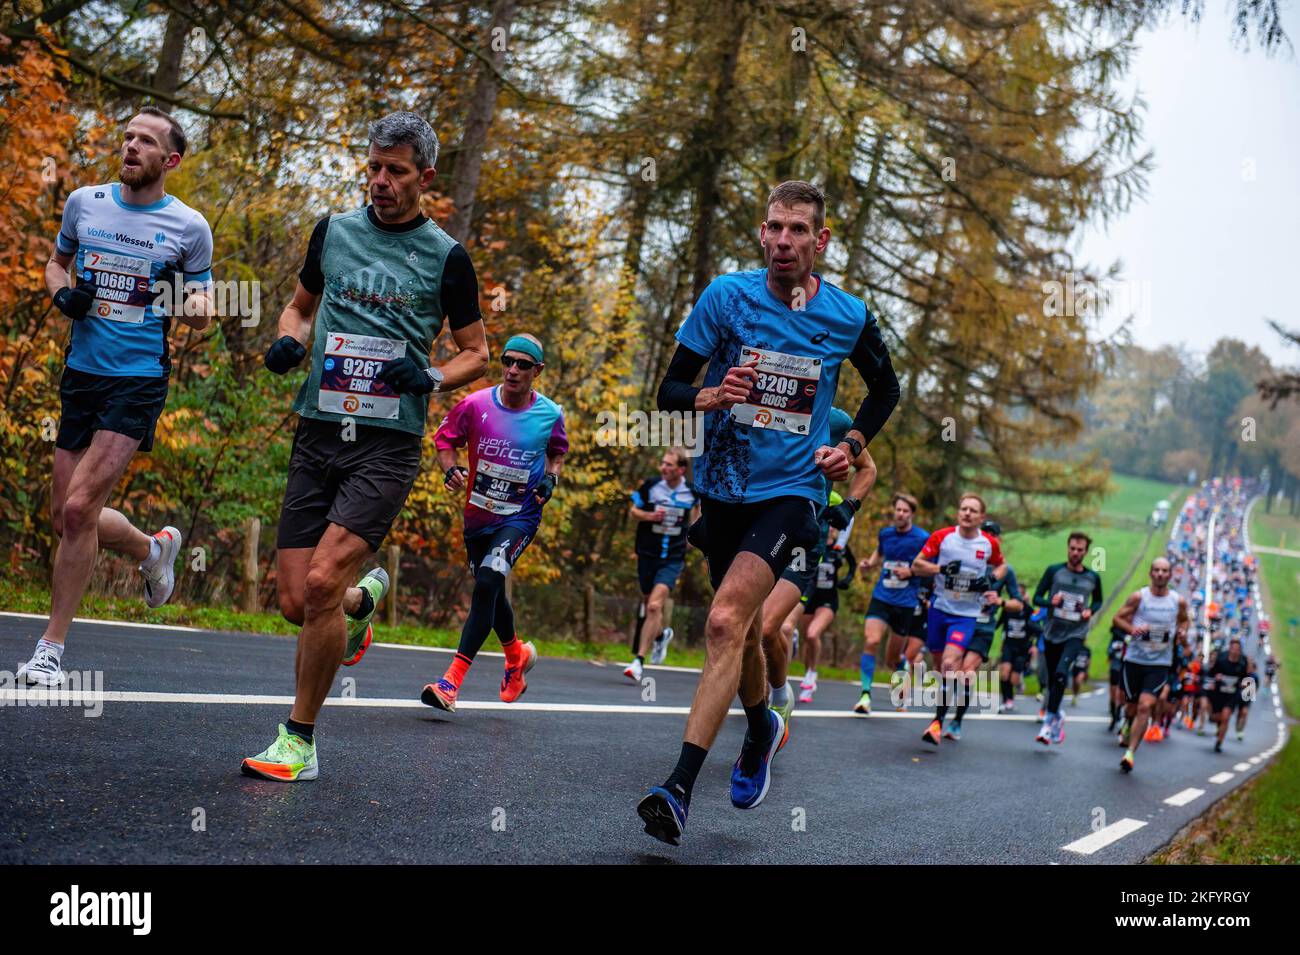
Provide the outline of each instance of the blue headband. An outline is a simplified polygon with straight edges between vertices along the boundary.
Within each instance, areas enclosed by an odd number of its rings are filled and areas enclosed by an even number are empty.
[[[521,352],[530,356],[538,363],[543,363],[543,353],[541,347],[530,339],[517,335],[510,338],[506,343],[502,352],[513,351]]]

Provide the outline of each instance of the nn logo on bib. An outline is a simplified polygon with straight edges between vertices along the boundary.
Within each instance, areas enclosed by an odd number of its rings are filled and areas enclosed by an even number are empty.
[[[50,925],[58,927],[96,926],[129,926],[135,936],[149,935],[151,928],[151,892],[81,892],[78,885],[73,884],[69,892],[57,892],[51,896]]]

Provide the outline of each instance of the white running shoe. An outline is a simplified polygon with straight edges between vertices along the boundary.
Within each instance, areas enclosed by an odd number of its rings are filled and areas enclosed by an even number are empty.
[[[639,684],[642,678],[643,668],[641,661],[635,659],[623,670],[623,675],[633,682]]]
[[[813,702],[813,695],[815,691],[815,687],[802,686],[798,699],[798,702],[802,704],[809,704]]]
[[[1045,745],[1050,745],[1052,741],[1053,722],[1051,717],[1047,715],[1034,740]]]
[[[808,690],[815,691],[817,687],[817,675],[815,670],[811,670],[806,672],[800,683],[801,690]]]
[[[674,638],[674,633],[673,628],[668,627],[663,629],[659,637],[655,639],[650,657],[650,663],[654,665],[658,665],[663,663],[666,657],[668,646]]]
[[[175,584],[175,561],[181,547],[182,539],[178,528],[167,526],[153,536],[160,544],[160,552],[157,560],[141,563],[138,568],[145,580],[145,598],[147,606],[152,609],[160,607],[167,603],[173,593]]]
[[[37,684],[52,688],[61,687],[67,678],[61,667],[61,660],[45,646],[38,644],[32,658],[16,672],[16,683],[20,685],[30,685]]]

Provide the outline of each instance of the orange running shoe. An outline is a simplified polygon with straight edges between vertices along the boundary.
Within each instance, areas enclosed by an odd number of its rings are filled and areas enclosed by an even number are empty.
[[[427,685],[423,690],[420,698],[423,703],[443,710],[449,713],[454,712],[459,688],[444,677],[436,683]]]
[[[522,645],[523,659],[522,665],[512,666],[507,658],[499,695],[502,701],[508,703],[516,701],[527,689],[526,673],[532,669],[536,662],[538,655],[533,642],[527,642]]]
[[[1161,732],[1158,726],[1152,724],[1147,729],[1143,737],[1144,741],[1150,743],[1160,742],[1162,738]]]
[[[922,739],[936,747],[940,745],[942,730],[941,722],[937,719],[932,721],[928,728],[923,734]]]

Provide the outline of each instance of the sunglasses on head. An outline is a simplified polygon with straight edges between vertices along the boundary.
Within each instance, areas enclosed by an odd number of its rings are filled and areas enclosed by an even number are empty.
[[[527,371],[533,369],[538,363],[528,359],[509,356],[502,356],[500,360],[503,368],[517,367],[522,371]]]

